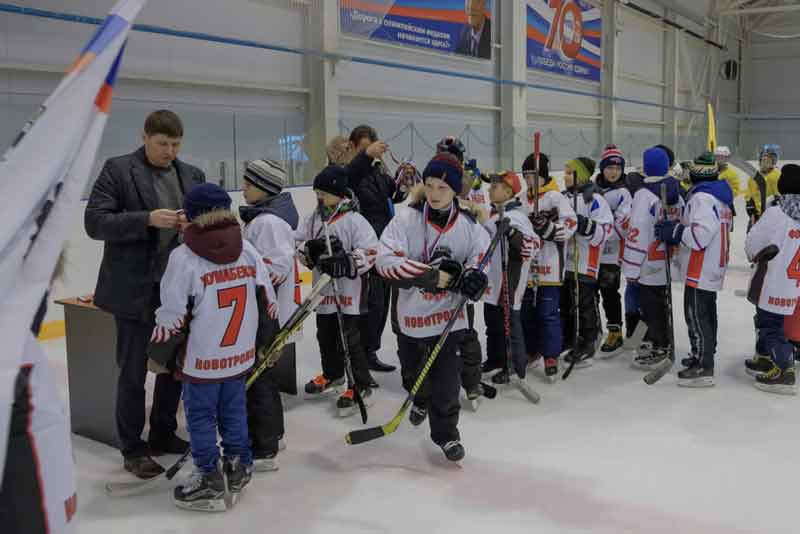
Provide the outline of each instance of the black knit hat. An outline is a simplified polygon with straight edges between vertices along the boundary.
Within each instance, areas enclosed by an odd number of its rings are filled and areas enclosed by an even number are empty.
[[[543,153],[539,153],[539,167],[538,172],[539,176],[543,178],[548,183],[550,179],[549,162],[549,157]],[[523,174],[533,172],[535,169],[535,155],[533,154],[528,155],[524,161],[522,166]]]
[[[197,217],[206,213],[217,210],[226,210],[230,209],[232,200],[226,191],[219,186],[210,182],[206,182],[195,186],[185,195],[183,205],[186,216],[189,221],[193,220]]]
[[[313,189],[321,191],[340,197],[350,197],[349,184],[349,176],[345,167],[336,165],[329,165],[322,170],[315,178],[313,184]]]
[[[690,179],[694,183],[705,181],[710,181],[718,179],[719,173],[719,168],[713,153],[707,151],[696,158],[694,160],[689,166]]]
[[[800,194],[800,165],[794,164],[787,164],[782,167],[780,177],[777,185],[779,194]]]

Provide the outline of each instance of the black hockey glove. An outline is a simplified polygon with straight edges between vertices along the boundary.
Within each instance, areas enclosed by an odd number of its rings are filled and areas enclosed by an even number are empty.
[[[472,301],[478,301],[483,295],[488,285],[488,278],[485,273],[474,268],[469,268],[464,271],[461,276],[457,285],[458,291]]]
[[[581,235],[590,238],[595,233],[596,225],[595,221],[586,217],[582,215],[577,215],[577,232]]]
[[[357,269],[355,259],[350,255],[341,250],[332,256],[324,255],[319,257],[319,268],[321,272],[327,274],[335,279],[346,277],[350,279],[355,279],[357,275]]]
[[[458,262],[448,258],[446,258],[441,260],[438,266],[438,270],[447,273],[450,277],[449,285],[443,289],[451,290],[455,288],[463,272],[463,266]]]
[[[556,226],[550,219],[548,215],[544,213],[540,213],[532,218],[533,229],[542,240],[549,241],[553,241],[556,233]]]
[[[749,217],[757,216],[758,214],[756,205],[754,201],[754,200],[751,199],[746,202],[746,212]]]
[[[326,240],[323,236],[318,238],[306,241],[304,248],[304,254],[309,264],[308,267],[313,268],[318,265],[320,261],[320,257],[327,254],[327,245]],[[337,236],[331,236],[331,247],[334,256],[343,251],[342,243]]]

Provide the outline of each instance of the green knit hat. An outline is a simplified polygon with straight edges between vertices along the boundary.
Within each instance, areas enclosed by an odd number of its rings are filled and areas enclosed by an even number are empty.
[[[576,183],[582,186],[589,182],[595,170],[595,161],[586,157],[579,157],[566,162],[565,166],[573,170],[577,178]]]
[[[719,173],[719,168],[713,153],[706,151],[696,158],[695,158],[689,168],[691,181],[694,182],[710,181],[718,179]]]

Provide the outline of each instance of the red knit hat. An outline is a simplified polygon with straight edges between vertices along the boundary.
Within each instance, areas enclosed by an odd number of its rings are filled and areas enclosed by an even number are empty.
[[[618,148],[615,144],[610,144],[605,147],[601,157],[599,166],[601,173],[607,165],[617,165],[622,167],[624,173],[625,165],[625,161],[623,153]]]

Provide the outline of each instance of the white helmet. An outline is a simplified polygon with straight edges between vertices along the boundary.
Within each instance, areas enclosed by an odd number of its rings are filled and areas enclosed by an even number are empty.
[[[714,150],[714,154],[715,156],[726,157],[730,157],[731,153],[730,149],[726,146],[719,146]]]

